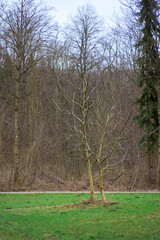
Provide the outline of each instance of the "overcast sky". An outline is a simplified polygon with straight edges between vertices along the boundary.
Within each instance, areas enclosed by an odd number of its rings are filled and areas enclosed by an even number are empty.
[[[56,20],[57,20],[59,24],[63,26],[66,23],[69,16],[74,14],[79,6],[83,5],[90,4],[95,7],[96,11],[98,15],[104,18],[106,25],[112,25],[112,20],[111,20],[114,16],[115,12],[117,12],[117,14],[120,10],[120,4],[118,0],[42,0],[49,6],[54,6],[56,9],[55,14]]]

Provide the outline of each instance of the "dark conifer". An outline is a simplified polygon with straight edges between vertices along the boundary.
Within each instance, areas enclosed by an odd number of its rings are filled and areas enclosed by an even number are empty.
[[[139,4],[139,11],[138,15],[139,19],[139,23],[141,28],[141,35],[138,41],[136,46],[138,50],[137,67],[138,65],[138,85],[141,89],[141,93],[140,97],[136,101],[138,105],[139,109],[139,113],[137,114],[136,119],[140,127],[144,130],[145,134],[143,136],[140,140],[139,144],[140,146],[145,145],[149,155],[157,150],[158,136],[158,104],[157,89],[158,83],[157,60],[157,48],[156,35],[157,23],[158,23],[156,14],[158,7],[157,1],[153,0],[141,0]]]

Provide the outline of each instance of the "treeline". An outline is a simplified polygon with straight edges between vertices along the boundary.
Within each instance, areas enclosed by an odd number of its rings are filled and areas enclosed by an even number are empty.
[[[89,182],[92,199],[94,191],[93,184],[98,182],[103,199],[103,184],[108,187],[111,182],[119,187],[127,189],[136,188],[155,187],[156,181],[158,164],[156,151],[151,154],[144,154],[147,148],[141,140],[141,148],[138,147],[138,142],[144,133],[133,119],[139,112],[135,102],[141,91],[137,86],[137,79],[139,75],[137,60],[140,53],[135,46],[141,34],[141,28],[132,10],[132,15],[128,21],[129,25],[122,18],[114,29],[106,29],[92,6],[83,6],[78,9],[76,14],[64,29],[60,29],[50,16],[46,7],[31,0],[14,1],[11,5],[1,4],[0,9],[0,145],[0,186],[1,190],[12,189],[22,189],[39,183],[46,182],[46,190],[49,179],[60,179],[74,181],[85,181]]]

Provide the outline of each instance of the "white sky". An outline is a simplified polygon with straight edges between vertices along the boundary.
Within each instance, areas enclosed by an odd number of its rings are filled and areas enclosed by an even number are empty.
[[[75,14],[78,7],[82,5],[90,4],[95,7],[97,14],[105,20],[106,25],[112,25],[113,23],[111,19],[114,17],[115,12],[117,12],[117,14],[120,10],[120,4],[118,0],[43,0],[47,5],[48,6],[52,6],[56,8],[55,14],[55,18],[62,27],[65,23],[66,23],[69,16]]]

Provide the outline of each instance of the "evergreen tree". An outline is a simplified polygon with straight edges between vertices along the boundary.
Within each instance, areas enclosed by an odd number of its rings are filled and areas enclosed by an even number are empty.
[[[141,96],[137,99],[137,103],[139,108],[139,112],[135,118],[140,126],[144,131],[145,133],[140,140],[139,145],[142,146],[142,145],[146,147],[148,155],[148,177],[151,182],[151,154],[158,150],[157,169],[157,185],[160,186],[160,128],[159,130],[160,122],[160,75],[159,66],[160,60],[158,42],[159,36],[159,24],[158,20],[159,4],[157,0],[141,0],[139,3],[139,8],[138,17],[141,30],[141,36],[138,41],[136,46],[138,50],[137,67],[138,65],[138,85],[141,89]]]
[[[143,137],[140,139],[139,146],[146,145],[148,155],[149,155],[157,150],[158,136],[158,102],[157,89],[158,83],[157,60],[157,48],[156,35],[157,23],[158,23],[157,19],[156,14],[158,7],[157,1],[153,0],[141,0],[139,4],[139,8],[140,10],[138,14],[139,19],[139,23],[141,27],[141,36],[136,46],[138,50],[139,55],[137,59],[138,71],[138,85],[141,89],[141,96],[137,99],[137,103],[139,107],[139,112],[136,117],[140,128],[144,129],[145,133]]]

